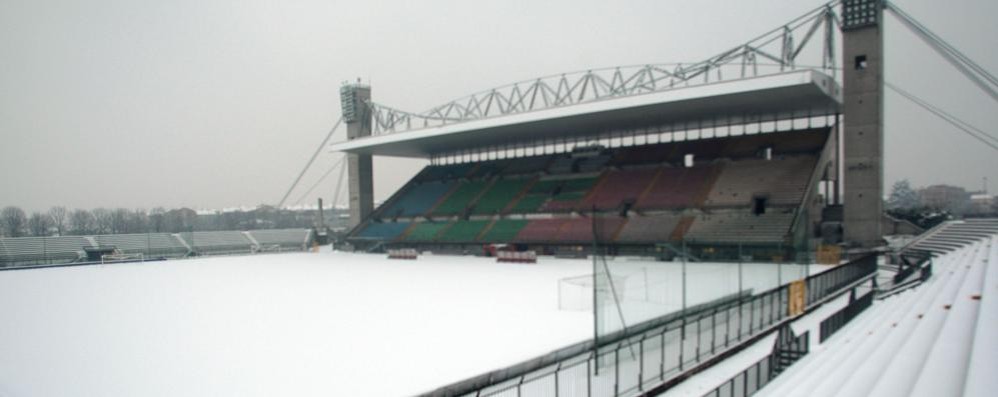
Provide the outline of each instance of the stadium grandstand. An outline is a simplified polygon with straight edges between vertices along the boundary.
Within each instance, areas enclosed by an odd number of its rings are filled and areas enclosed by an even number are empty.
[[[377,241],[403,246],[416,246],[440,252],[463,252],[491,243],[518,243],[547,253],[591,243],[594,222],[600,231],[600,242],[614,247],[617,252],[639,254],[655,252],[656,244],[687,242],[694,245],[743,243],[747,252],[754,245],[807,246],[808,233],[795,233],[797,227],[808,229],[817,226],[808,222],[810,212],[820,211],[821,199],[816,193],[832,158],[830,128],[813,129],[615,148],[586,143],[571,152],[536,156],[524,164],[519,159],[427,166],[371,215],[351,236],[353,242]]]
[[[210,255],[231,255],[264,252],[305,251],[311,247],[314,234],[312,229],[276,229],[268,230],[172,233],[160,233],[43,237],[0,238],[0,268],[15,268],[67,264],[93,263],[94,259],[88,257],[87,251],[101,250],[115,254],[131,255],[134,260],[173,259]]]

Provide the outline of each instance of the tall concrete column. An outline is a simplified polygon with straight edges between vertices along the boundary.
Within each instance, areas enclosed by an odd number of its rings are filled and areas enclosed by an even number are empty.
[[[373,173],[372,156],[367,154],[351,154],[347,153],[347,161],[349,184],[349,200],[350,224],[351,228],[359,224],[373,212]],[[371,87],[357,83],[341,86],[341,103],[343,118],[347,128],[347,139],[351,140],[370,136],[372,131],[371,124],[371,112],[366,103],[371,97]]]
[[[879,245],[882,237],[881,222],[883,215],[883,59],[882,0],[843,0],[843,81],[844,85],[843,108],[843,140],[844,238],[847,243],[862,247],[873,247]]]

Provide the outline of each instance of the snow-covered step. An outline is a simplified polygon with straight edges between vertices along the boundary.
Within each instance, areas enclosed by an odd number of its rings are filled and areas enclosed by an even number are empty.
[[[964,396],[992,396],[998,389],[998,343],[998,300],[998,235],[990,240],[990,254],[985,265],[986,269],[983,283],[979,297],[980,303],[973,339],[973,348],[970,354],[969,365],[964,390]]]
[[[881,396],[907,396],[911,395],[914,384],[912,377],[921,371],[934,344],[938,339],[939,334],[945,322],[949,311],[944,302],[953,302],[968,272],[967,264],[977,256],[979,246],[974,246],[957,253],[958,259],[955,266],[951,266],[949,270],[936,273],[944,285],[942,293],[936,298],[925,312],[918,314],[919,321],[914,331],[906,341],[904,348],[899,351],[888,364],[884,372],[871,391],[870,395]]]

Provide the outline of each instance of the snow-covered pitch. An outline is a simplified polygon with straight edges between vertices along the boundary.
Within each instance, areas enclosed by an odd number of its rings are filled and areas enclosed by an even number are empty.
[[[559,279],[592,273],[592,261],[542,257],[537,264],[496,263],[492,258],[423,255],[416,261],[387,260],[384,255],[326,252],[227,257],[0,272],[0,396],[131,395],[153,396],[200,395],[256,395],[391,396],[416,394],[498,368],[504,367],[592,337],[593,319],[590,311],[559,310]],[[646,266],[667,266],[649,262]]]

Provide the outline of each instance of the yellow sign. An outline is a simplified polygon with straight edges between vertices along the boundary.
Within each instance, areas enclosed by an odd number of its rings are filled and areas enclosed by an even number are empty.
[[[806,283],[803,279],[792,282],[789,285],[788,315],[792,317],[797,316],[804,313],[806,305]]]
[[[834,265],[839,265],[841,258],[841,247],[834,245],[819,245],[817,252],[817,261],[819,264]]]

